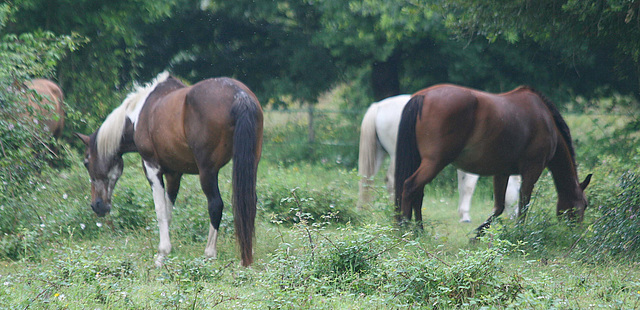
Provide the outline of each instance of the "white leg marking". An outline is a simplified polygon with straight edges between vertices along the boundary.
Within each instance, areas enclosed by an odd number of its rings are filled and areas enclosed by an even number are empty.
[[[388,191],[390,195],[391,201],[394,201],[395,187],[395,155],[391,155],[390,158],[390,164],[387,173],[387,191]]]
[[[512,219],[518,218],[518,211],[517,204],[518,206],[519,193],[521,182],[521,177],[518,175],[511,175],[509,178],[508,184],[505,196],[505,203],[507,215]]]
[[[217,251],[216,246],[218,234],[218,230],[216,230],[210,223],[210,230],[209,232],[207,244],[205,250],[205,255],[206,257],[216,259],[217,257]]]
[[[459,203],[458,207],[458,211],[460,218],[460,222],[471,222],[470,215],[470,208],[472,196],[475,190],[476,184],[480,176],[474,174],[466,173],[460,170],[457,171],[458,177]]]
[[[172,214],[171,214],[173,206],[165,190],[161,185],[161,181],[157,176],[160,169],[150,166],[147,162],[143,162],[152,188],[154,202],[158,224],[160,241],[158,247],[158,254],[155,261],[155,265],[158,267],[162,267],[165,257],[171,252],[171,243],[169,233],[169,225],[171,221]]]

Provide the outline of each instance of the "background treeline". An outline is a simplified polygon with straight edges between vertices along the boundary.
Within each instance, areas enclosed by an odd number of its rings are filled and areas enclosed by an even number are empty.
[[[400,93],[411,93],[435,83],[450,82],[495,92],[505,91],[522,84],[531,85],[561,104],[571,103],[570,108],[579,111],[594,104],[591,98],[617,98],[606,108],[613,111],[620,105],[637,106],[635,99],[640,93],[640,1],[541,1],[455,0],[354,1],[334,0],[242,0],[234,1],[196,0],[10,0],[0,5],[0,97],[3,115],[22,115],[11,86],[33,77],[49,77],[58,82],[65,92],[67,109],[65,140],[74,145],[72,132],[93,132],[104,118],[121,100],[134,82],[144,83],[166,68],[189,83],[216,76],[231,76],[243,81],[256,92],[264,107],[281,108],[316,103],[320,95],[341,84],[344,109],[363,109],[373,101]],[[7,184],[26,180],[11,173],[17,161],[26,159],[25,176],[30,174],[26,164],[36,170],[42,166],[31,158],[37,154],[49,154],[46,149],[38,150],[39,143],[23,143],[34,136],[3,117],[0,126],[3,144],[2,177]]]
[[[147,0],[125,1],[75,0],[13,0],[4,5],[10,10],[2,29],[3,34],[17,34],[51,32],[55,37],[72,36],[80,46],[74,52],[48,60],[55,62],[56,78],[69,95],[69,102],[79,111],[101,117],[116,103],[114,91],[126,89],[133,81],[147,81],[165,68],[190,81],[223,75],[237,77],[256,90],[263,103],[314,102],[319,95],[339,83],[348,82],[364,92],[364,99],[350,104],[364,106],[371,100],[402,92],[412,92],[434,83],[451,82],[492,91],[507,90],[520,84],[532,85],[560,101],[572,95],[591,96],[613,91],[638,95],[640,84],[638,58],[640,51],[640,21],[637,1],[510,1],[507,6],[501,1],[427,1],[257,0],[222,1],[202,0]]]

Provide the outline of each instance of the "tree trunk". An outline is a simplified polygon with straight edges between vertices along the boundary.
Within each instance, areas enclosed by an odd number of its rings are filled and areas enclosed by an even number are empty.
[[[374,61],[372,67],[371,80],[374,98],[375,101],[379,101],[386,98],[400,94],[399,76],[400,56],[400,52],[396,50],[386,61]]]

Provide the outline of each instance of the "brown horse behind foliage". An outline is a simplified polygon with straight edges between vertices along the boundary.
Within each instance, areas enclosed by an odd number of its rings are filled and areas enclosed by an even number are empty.
[[[453,85],[438,85],[416,92],[403,110],[398,136],[396,166],[396,203],[399,219],[411,220],[413,210],[417,222],[422,220],[421,210],[424,187],[449,163],[462,170],[481,175],[494,175],[494,213],[478,229],[479,234],[504,210],[505,192],[509,175],[522,175],[522,181],[518,208],[521,221],[525,216],[534,185],[546,167],[551,171],[558,195],[557,214],[565,214],[581,222],[587,203],[584,193],[592,175],[588,175],[583,184],[578,181],[574,150],[569,129],[555,106],[543,95],[528,87],[520,87],[504,94],[493,94]]]
[[[40,113],[43,118],[43,122],[55,138],[59,138],[61,136],[64,125],[63,99],[64,95],[60,87],[52,81],[45,79],[35,79],[24,83],[26,87],[35,91],[38,95],[28,94],[28,103]]]
[[[183,174],[198,174],[202,189],[207,198],[210,223],[210,230],[204,255],[215,258],[217,253],[216,242],[222,215],[223,204],[218,185],[218,171],[233,158],[232,184],[233,188],[232,202],[234,213],[235,230],[241,253],[242,265],[247,266],[253,262],[252,247],[256,209],[256,175],[262,147],[263,123],[263,114],[257,98],[243,83],[230,78],[207,79],[192,86],[186,86],[164,72],[146,87],[139,87],[124,100],[123,104],[112,112],[98,130],[90,136],[77,134],[87,146],[84,162],[91,177],[92,207],[98,216],[103,216],[110,212],[113,189],[123,170],[123,153],[138,152],[143,160],[144,171],[151,186],[157,215],[160,239],[156,264],[160,267],[171,249],[169,230],[171,215]]]

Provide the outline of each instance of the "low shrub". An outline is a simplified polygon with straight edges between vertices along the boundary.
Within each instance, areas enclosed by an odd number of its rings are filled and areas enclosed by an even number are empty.
[[[303,217],[309,221],[317,223],[329,221],[330,222],[344,223],[357,221],[357,217],[353,209],[355,202],[353,198],[343,195],[334,189],[328,188],[317,190],[312,190],[302,189],[298,187],[291,189],[281,186],[267,188],[267,191],[260,200],[260,206],[265,214],[270,217],[273,222],[291,224],[297,222]]]
[[[155,217],[155,212],[152,210],[154,205],[152,196],[149,190],[143,187],[127,187],[123,186],[118,189],[117,194],[114,194],[113,201],[113,214],[111,217],[116,228],[126,230],[135,230],[151,226]]]
[[[38,242],[39,232],[25,228],[19,228],[15,234],[5,234],[0,237],[0,260],[8,259],[12,260],[31,259],[37,258],[42,245]]]
[[[640,170],[636,168],[622,172],[617,182],[601,185],[610,187],[608,191],[600,191],[595,198],[597,217],[588,228],[583,239],[579,245],[579,253],[583,259],[599,261],[605,258],[620,257],[636,260],[640,257]]]
[[[320,231],[295,225],[294,229],[300,229],[300,240],[307,238],[310,246],[294,249],[289,245],[276,251],[266,268],[264,277],[260,281],[271,290],[276,290],[274,305],[293,308],[297,301],[304,300],[304,296],[324,296],[328,298],[346,294],[361,296],[380,296],[388,307],[421,307],[450,309],[454,307],[499,305],[506,306],[517,299],[522,292],[529,289],[521,277],[504,272],[500,267],[503,257],[519,248],[508,241],[492,240],[492,247],[471,251],[461,250],[454,261],[445,260],[428,250],[408,235],[400,236],[396,229],[375,225],[358,230],[347,228],[337,234],[325,235]],[[314,308],[313,300],[306,298],[304,307]]]
[[[584,229],[580,225],[566,220],[560,219],[555,215],[555,209],[552,213],[549,209],[536,209],[528,211],[525,223],[517,223],[511,220],[502,218],[498,220],[492,225],[495,229],[496,237],[499,239],[508,241],[512,243],[522,243],[521,249],[533,257],[547,259],[554,256],[566,253],[579,238]]]

